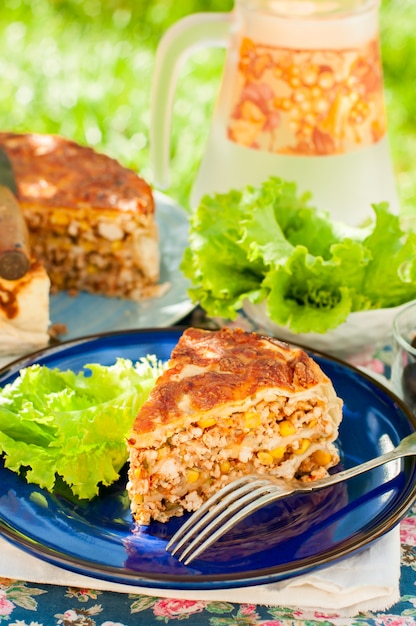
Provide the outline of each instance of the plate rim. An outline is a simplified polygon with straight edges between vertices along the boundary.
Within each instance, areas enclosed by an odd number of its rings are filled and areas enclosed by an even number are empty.
[[[49,548],[27,533],[23,536],[18,530],[12,528],[2,519],[0,505],[0,534],[19,547],[44,561],[75,572],[104,580],[135,586],[175,590],[187,589],[194,590],[248,586],[280,581],[329,565],[359,552],[394,528],[409,509],[416,497],[416,482],[410,488],[406,480],[406,496],[382,524],[360,531],[360,537],[342,549],[334,547],[326,551],[324,560],[317,561],[316,555],[299,560],[296,565],[285,564],[253,570],[223,574],[196,574],[185,576],[180,574],[142,573],[131,569],[102,565],[86,560],[75,559],[53,548]],[[17,375],[20,369],[36,362],[44,357],[55,356],[72,348],[86,344],[92,345],[95,341],[104,341],[109,338],[115,340],[121,335],[165,335],[172,340],[177,340],[187,326],[178,325],[169,327],[142,328],[95,333],[66,341],[31,353],[15,360],[0,369],[0,379]],[[299,344],[292,344],[306,350],[312,357],[315,355],[348,370],[354,375],[375,387],[400,409],[409,426],[416,430],[416,418],[402,400],[390,389],[366,372],[340,358],[307,348]],[[409,457],[403,461],[412,469],[411,474],[416,472],[416,457]],[[2,464],[1,470],[6,469]]]

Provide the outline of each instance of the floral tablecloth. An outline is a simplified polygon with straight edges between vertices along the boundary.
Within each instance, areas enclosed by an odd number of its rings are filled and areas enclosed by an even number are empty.
[[[90,589],[31,583],[26,581],[0,578],[0,622],[12,626],[50,626],[54,625],[76,626],[129,626],[139,624],[146,626],[181,623],[196,626],[202,625],[213,626],[360,626],[404,626],[416,624],[416,504],[400,523],[401,557],[400,601],[385,611],[375,613],[365,611],[353,617],[342,616],[335,611],[309,612],[287,607],[270,607],[251,604],[239,604],[222,601],[218,602],[157,597],[140,594],[120,593]],[[387,378],[390,374],[390,349],[387,347],[364,359],[358,355],[353,365],[361,366]]]
[[[383,626],[408,626],[416,624],[416,506],[400,524],[402,552],[401,563],[400,601],[386,611],[375,613],[365,612],[350,618],[342,617],[335,612],[307,613],[291,608],[190,600],[160,598],[148,596],[78,588],[39,584],[0,578],[0,621],[10,626],[50,626],[55,625],[76,626],[130,626],[138,624],[146,626],[181,623],[197,626],[331,626],[356,625]]]

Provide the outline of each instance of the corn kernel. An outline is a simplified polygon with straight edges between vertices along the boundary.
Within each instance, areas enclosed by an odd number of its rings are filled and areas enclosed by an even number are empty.
[[[284,420],[279,423],[279,429],[280,433],[283,437],[293,435],[296,431],[296,427],[291,422],[287,420]]]
[[[246,412],[244,416],[244,421],[245,427],[251,429],[255,428],[259,426],[261,421],[260,415],[258,413],[250,412]]]
[[[200,474],[198,470],[192,469],[187,469],[186,472],[187,481],[190,483],[194,483],[198,481]]]
[[[143,472],[142,468],[136,468],[134,472],[134,476],[138,478],[142,477],[143,473]]]
[[[169,453],[169,451],[168,446],[163,446],[157,450],[157,455],[158,459],[161,459],[166,457]]]
[[[317,419],[311,419],[308,423],[308,427],[310,428],[314,428],[317,424]]]
[[[284,454],[285,454],[286,448],[285,446],[279,446],[269,451],[274,460],[279,459],[283,458]]]
[[[257,457],[261,464],[265,465],[269,465],[273,464],[273,458],[271,454],[268,452],[260,451],[257,453]]]
[[[222,474],[228,474],[231,468],[231,465],[229,461],[227,460],[223,460],[225,461],[220,462],[220,470]]]
[[[111,248],[113,252],[117,252],[118,251],[123,247],[123,241],[119,240],[115,241],[112,241],[111,244]]]
[[[299,442],[299,446],[298,448],[293,450],[293,451],[295,454],[300,455],[304,453],[309,447],[311,442],[310,441],[309,439],[303,439]]]
[[[322,450],[315,450],[311,456],[313,461],[318,465],[320,466],[324,466],[328,465],[331,461],[332,460],[332,456],[329,452]]]
[[[133,499],[135,504],[142,504],[144,500],[144,499],[143,495],[139,494],[135,494]]]
[[[206,418],[202,418],[196,422],[201,429],[207,428],[216,424],[216,419],[213,417],[204,417]]]
[[[52,224],[57,225],[67,225],[69,220],[67,215],[64,213],[55,213],[51,216],[50,220]]]

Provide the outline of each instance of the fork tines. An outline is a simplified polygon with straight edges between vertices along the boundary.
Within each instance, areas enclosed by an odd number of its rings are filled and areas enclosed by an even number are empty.
[[[187,565],[239,522],[249,515],[268,503],[277,499],[290,491],[268,477],[254,475],[250,475],[238,479],[227,485],[212,496],[184,523],[172,537],[165,549],[173,555],[177,555],[179,561]]]

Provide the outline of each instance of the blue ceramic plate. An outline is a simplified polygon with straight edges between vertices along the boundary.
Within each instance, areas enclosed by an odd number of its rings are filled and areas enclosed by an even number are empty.
[[[194,307],[187,295],[189,284],[179,268],[184,251],[188,243],[188,219],[186,211],[165,195],[155,191],[156,217],[160,235],[161,267],[160,283],[169,283],[169,289],[160,297],[136,302],[81,293],[74,297],[62,292],[52,296],[50,304],[50,315],[52,323],[64,324],[68,331],[61,339],[68,340],[96,333],[142,328],[170,326],[187,315]]]
[[[314,494],[293,496],[267,507],[248,518],[187,568],[165,552],[166,542],[185,518],[177,518],[166,524],[153,523],[134,534],[125,487],[126,475],[121,476],[119,482],[89,502],[75,502],[28,484],[16,474],[0,466],[0,531],[11,541],[23,549],[51,563],[87,575],[122,583],[169,589],[188,589],[223,588],[277,581],[335,561],[360,550],[395,526],[411,506],[416,494],[416,459],[408,458],[376,469],[345,484],[333,486]],[[338,393],[346,403],[339,439],[342,466],[349,467],[389,450],[415,428],[415,421],[398,399],[382,386],[356,369],[326,356],[315,354],[315,358],[332,380]],[[0,372],[0,387],[11,381],[18,375],[19,369],[35,362],[49,366],[78,371],[88,362],[113,363],[118,356],[134,359],[153,353],[163,360],[168,358],[181,333],[181,328],[130,331],[93,336],[68,342],[14,362]]]

